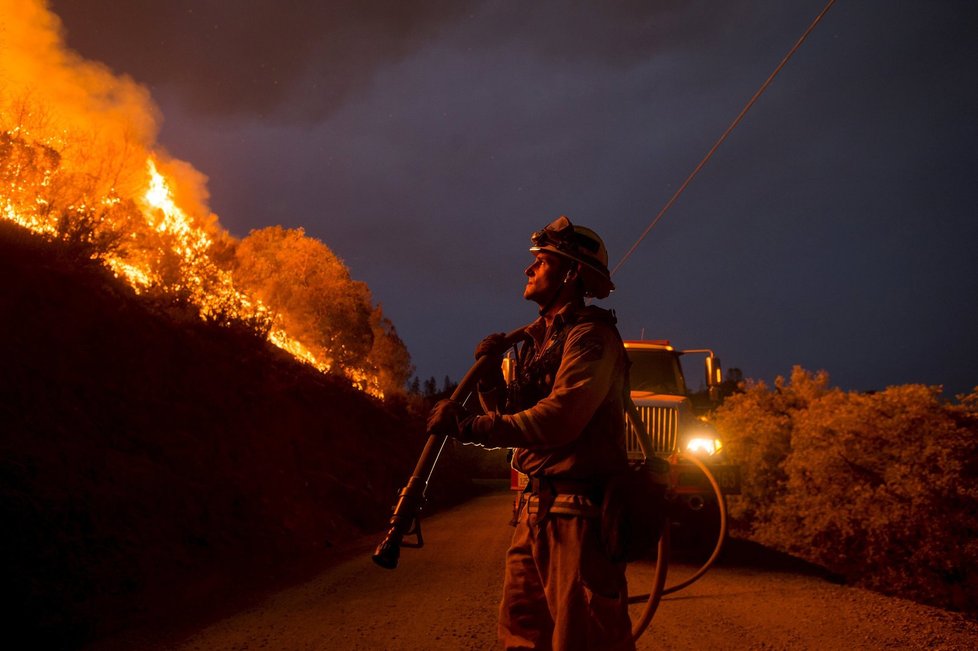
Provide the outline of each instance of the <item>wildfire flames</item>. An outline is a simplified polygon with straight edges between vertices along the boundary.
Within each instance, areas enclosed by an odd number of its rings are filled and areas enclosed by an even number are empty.
[[[255,325],[272,343],[322,371],[342,372],[364,391],[382,396],[377,376],[365,368],[335,367],[328,355],[319,355],[287,332],[273,309],[237,288],[227,264],[219,262],[215,250],[234,242],[205,207],[202,176],[188,165],[168,159],[155,146],[156,110],[144,88],[127,78],[117,76],[98,64],[84,60],[63,46],[58,19],[40,1],[0,0],[0,189],[0,216],[36,233],[64,240],[83,240],[97,258],[139,293],[161,288],[193,305],[204,320],[228,323],[235,321]]]
[[[259,301],[253,300],[235,288],[230,273],[217,269],[217,286],[206,287],[200,275],[193,272],[194,268],[202,264],[210,264],[207,253],[213,241],[202,230],[194,227],[185,212],[177,206],[165,178],[158,171],[155,163],[151,157],[147,162],[149,184],[143,196],[147,206],[147,220],[158,232],[174,234],[177,241],[174,249],[188,269],[186,276],[194,290],[194,301],[200,308],[202,316],[207,317],[218,313],[220,306],[233,305],[239,318],[251,320],[268,318],[269,310]],[[330,364],[321,361],[299,342],[288,335],[282,328],[273,326],[268,335],[270,341],[320,370],[325,372],[330,370]],[[106,262],[120,275],[125,276],[134,287],[147,286],[147,276],[141,268],[129,265],[119,258],[109,257]],[[358,383],[369,382],[366,374],[358,373],[352,376]]]

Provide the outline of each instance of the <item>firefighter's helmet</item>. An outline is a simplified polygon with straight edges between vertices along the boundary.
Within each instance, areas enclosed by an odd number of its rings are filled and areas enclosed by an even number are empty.
[[[608,253],[602,240],[593,230],[586,227],[573,225],[566,216],[560,216],[542,230],[535,232],[531,235],[531,252],[547,251],[564,257],[580,264],[580,270],[585,296],[601,299],[607,297],[614,288],[608,268]]]

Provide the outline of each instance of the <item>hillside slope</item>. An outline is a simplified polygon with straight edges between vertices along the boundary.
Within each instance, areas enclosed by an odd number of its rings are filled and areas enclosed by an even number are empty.
[[[68,253],[6,223],[0,223],[0,574],[4,595],[2,611],[12,631],[42,646],[70,648],[134,621],[165,617],[170,607],[188,607],[218,598],[238,578],[327,548],[384,525],[394,492],[410,471],[421,443],[420,427],[404,405],[380,402],[300,363],[249,333],[208,325],[170,309],[155,308],[94,264],[78,266]]]

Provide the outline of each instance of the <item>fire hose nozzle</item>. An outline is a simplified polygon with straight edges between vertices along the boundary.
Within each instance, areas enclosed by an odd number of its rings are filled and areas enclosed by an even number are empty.
[[[375,563],[379,566],[386,569],[396,569],[398,564],[400,552],[400,546],[392,542],[391,537],[396,534],[392,529],[384,540],[376,548],[372,558]]]
[[[424,545],[420,523],[420,513],[424,500],[424,494],[427,482],[419,476],[412,476],[409,480],[407,485],[398,492],[398,500],[394,508],[387,533],[382,541],[376,548],[372,558],[377,565],[386,569],[395,569],[398,563],[401,546],[414,547],[420,547]],[[412,535],[416,536],[416,542],[405,542],[403,537]]]

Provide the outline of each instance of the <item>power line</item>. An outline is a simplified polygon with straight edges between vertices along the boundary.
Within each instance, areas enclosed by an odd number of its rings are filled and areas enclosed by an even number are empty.
[[[837,0],[829,0],[825,6],[774,70],[751,98],[733,121],[654,218],[640,236],[611,271],[613,275],[632,254],[652,229],[672,206],[721,145],[742,120],[754,104],[760,97],[778,74],[804,42]]]

